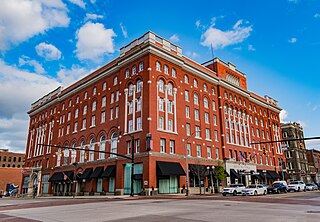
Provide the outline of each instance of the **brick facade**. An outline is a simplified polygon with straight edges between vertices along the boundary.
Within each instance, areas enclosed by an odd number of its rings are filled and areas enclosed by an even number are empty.
[[[109,154],[102,155],[98,153],[91,154],[89,149],[104,150],[130,156],[131,148],[131,140],[130,135],[134,135],[136,147],[135,154],[135,186],[136,192],[157,190],[161,193],[176,192],[186,185],[185,176],[180,173],[163,173],[159,162],[175,162],[186,171],[186,155],[189,151],[188,163],[209,166],[217,166],[219,161],[223,162],[228,174],[238,165],[237,172],[246,172],[243,182],[250,183],[254,182],[249,175],[252,171],[267,170],[278,172],[281,168],[280,159],[284,160],[279,143],[264,147],[252,146],[251,142],[274,140],[280,139],[279,108],[276,101],[269,97],[261,97],[247,90],[246,75],[237,70],[233,64],[224,62],[218,58],[201,65],[183,56],[181,48],[149,32],[120,50],[120,56],[108,64],[63,90],[59,88],[34,103],[29,111],[30,121],[26,153],[26,167],[34,168],[38,178],[38,193],[59,194],[71,193],[76,190],[80,193],[114,192],[127,194],[129,169],[125,165],[129,160]],[[103,178],[90,178],[71,184],[74,178],[59,181],[43,183],[43,178],[53,180],[53,173],[79,170],[83,171],[92,167],[94,171],[99,165],[106,169],[110,166],[116,166],[116,176]],[[86,149],[85,153],[79,150],[66,152],[53,147],[38,146],[37,144],[50,144],[71,147],[81,147]],[[167,184],[173,184],[170,189],[163,188]],[[147,140],[147,135],[151,135],[151,142]],[[227,182],[234,182],[230,177]],[[228,133],[230,139],[225,139]],[[234,125],[231,130],[230,122]],[[254,123],[257,118],[258,124]]]

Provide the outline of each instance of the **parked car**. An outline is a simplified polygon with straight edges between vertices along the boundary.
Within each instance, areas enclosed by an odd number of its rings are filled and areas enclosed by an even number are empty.
[[[306,191],[306,186],[304,182],[302,181],[292,181],[288,186],[288,190],[289,192],[293,191],[297,192],[302,191]]]
[[[248,195],[255,195],[253,196],[262,195],[266,195],[267,193],[267,189],[264,185],[260,184],[251,184],[253,185],[249,185],[248,188],[244,189],[242,192],[242,194],[243,196]]]
[[[312,183],[307,183],[306,186],[306,190],[313,191],[314,190],[318,190],[318,186],[316,184]]]
[[[230,186],[223,189],[222,191],[222,195],[225,196],[228,194],[231,195],[235,196],[242,193],[242,192],[245,188],[246,187],[242,184],[231,184]]]
[[[283,193],[287,193],[287,186],[285,184],[281,183],[273,183],[272,185],[267,188],[267,193],[279,193],[277,194]]]
[[[273,184],[280,183],[281,183],[288,187],[288,186],[286,181],[274,181]]]

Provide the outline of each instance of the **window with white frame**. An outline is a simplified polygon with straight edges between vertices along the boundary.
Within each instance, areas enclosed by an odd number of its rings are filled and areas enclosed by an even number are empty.
[[[189,101],[189,91],[186,90],[185,93],[185,101]]]
[[[76,98],[76,104],[78,104],[80,99],[80,97],[78,95]]]
[[[81,149],[83,150],[80,150],[80,157],[79,162],[84,162],[85,156],[85,149],[84,151],[85,147],[85,141],[82,141],[81,144]]]
[[[113,153],[117,153],[118,138],[118,134],[117,133],[113,133],[111,137],[111,152]],[[112,157],[116,157],[117,156],[113,154],[109,155]]]
[[[83,108],[83,115],[86,115],[87,113],[87,106],[86,104]]]
[[[119,106],[116,106],[115,111],[115,119],[117,119],[119,115]]]
[[[169,69],[167,65],[164,65],[164,73],[167,74],[169,73]]]
[[[162,138],[160,140],[160,151],[161,153],[165,153],[165,146],[166,140]]]
[[[145,63],[141,62],[139,64],[139,72],[144,70],[144,64]]]
[[[113,83],[114,86],[118,84],[118,79],[119,78],[115,77],[114,76]]]
[[[174,154],[175,152],[175,141],[174,140],[170,140],[170,154]]]
[[[184,75],[184,83],[189,84],[189,79],[187,75]]]
[[[141,117],[138,117],[136,123],[137,121],[137,130],[141,130],[142,128],[142,123],[141,119],[142,121]]]
[[[77,150],[73,149],[72,148],[71,155],[71,163],[75,163],[76,161],[77,154]],[[74,148],[76,148],[76,144],[75,143],[71,146]]]
[[[114,115],[114,111],[112,107],[110,110],[110,120],[113,120]],[[129,114],[130,114],[130,113],[129,112]]]
[[[127,154],[131,154],[131,141],[128,141],[126,142],[127,146]]]
[[[216,102],[214,101],[212,101],[212,108],[215,112],[216,108]]]
[[[114,103],[114,93],[111,93],[110,104]]]
[[[129,84],[129,96],[132,96],[133,94],[133,84]]]
[[[167,105],[167,109],[168,113],[173,113],[173,101],[168,100]]]
[[[137,88],[136,89],[137,92],[141,92],[142,87],[142,83],[140,79],[138,79],[136,83]]]
[[[186,132],[187,136],[190,136],[191,134],[191,127],[189,123],[187,123],[186,126]]]
[[[68,112],[67,117],[67,121],[70,121],[71,119],[71,112]]]
[[[213,123],[216,127],[217,125],[217,116],[215,115],[213,115]]]
[[[230,141],[229,133],[226,133],[226,142],[229,143]]]
[[[136,66],[133,66],[132,69],[132,75],[135,75],[137,71],[136,70]]]
[[[172,77],[176,77],[176,71],[173,67],[171,71],[172,73]]]
[[[136,153],[139,153],[140,151],[140,139],[136,139],[135,141],[135,145]]]
[[[168,91],[168,95],[172,95],[173,93],[173,87],[172,83],[169,83],[167,86]]]
[[[195,128],[196,134],[195,132],[195,137],[200,138],[200,134],[201,136],[200,131],[200,126],[196,126]]]
[[[197,157],[201,157],[201,145],[197,144],[199,145],[196,145]]]
[[[190,110],[189,106],[186,106],[186,118],[190,118]]]
[[[212,95],[215,95],[215,90],[212,86],[211,91]]]
[[[133,132],[133,120],[129,120],[129,124],[128,129],[129,132]]]
[[[157,61],[156,64],[156,71],[161,71],[161,66],[160,62]]]
[[[129,101],[131,102],[128,102],[129,110],[128,114],[132,114],[133,112],[133,101]]]
[[[158,82],[159,91],[162,92],[164,92],[164,82],[161,78]]]
[[[106,89],[106,87],[107,85],[105,81],[103,84],[102,90],[103,89],[104,92]]]
[[[159,117],[159,129],[163,129],[162,130],[164,129],[164,118],[163,117]]]
[[[77,132],[78,123],[76,121],[74,124],[74,132]]]
[[[164,111],[164,99],[160,98],[159,99],[159,111]]]
[[[170,119],[168,121],[168,131],[173,131],[173,121],[174,120]]]
[[[136,108],[137,106],[136,110],[137,112],[141,111],[141,97],[140,97],[136,99],[137,104]]]
[[[211,149],[212,148],[208,146],[207,149],[207,158],[210,159],[212,158]]]
[[[193,84],[195,88],[196,87],[197,88],[198,87],[198,83],[196,79],[195,78],[193,83],[195,84]]]
[[[101,114],[101,123],[105,123],[105,111],[102,111]]]
[[[206,98],[204,98],[204,107],[207,108],[208,108],[208,99]]]
[[[207,86],[204,82],[203,87],[204,92],[207,92]]]
[[[87,98],[88,93],[86,91],[84,94],[84,100],[88,99]]]
[[[86,129],[86,119],[83,119],[82,122],[82,130],[85,129]]]
[[[94,127],[95,125],[95,116],[94,114],[91,118],[91,127]]]
[[[94,87],[93,90],[93,95],[96,95],[96,87]]]
[[[199,121],[200,120],[199,115],[199,110],[198,109],[194,109],[194,117],[196,121]]]
[[[116,102],[119,101],[120,92],[118,91],[116,91],[116,99],[115,100]]]
[[[191,145],[189,142],[187,145],[187,156],[191,156]]]
[[[79,109],[77,108],[75,111],[75,118],[78,118]]]
[[[216,159],[219,159],[219,148],[216,148]]]
[[[95,144],[94,145],[95,141],[93,138],[90,140],[90,146],[89,157],[89,161],[93,161],[94,160],[94,156]]]
[[[101,107],[105,107],[106,105],[106,96],[103,96],[102,99]]]
[[[208,128],[206,128],[206,139],[209,140],[210,140],[210,129]]]
[[[205,116],[204,114],[205,119],[205,123],[209,123],[209,113],[205,112]]]
[[[106,139],[105,135],[102,135],[100,138],[99,151],[101,151],[105,152],[106,150]],[[105,159],[105,153],[99,153],[99,159]]]
[[[70,125],[67,125],[66,132],[66,134],[69,134],[70,132]]]
[[[95,111],[96,109],[96,101],[93,101],[92,106],[92,111]]]
[[[198,95],[196,94],[194,94],[194,104],[196,105],[200,104],[199,103]]]

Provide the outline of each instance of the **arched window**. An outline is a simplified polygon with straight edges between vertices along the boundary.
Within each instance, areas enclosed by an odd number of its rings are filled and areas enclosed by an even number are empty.
[[[71,163],[75,163],[76,162],[77,150],[73,149],[72,149],[71,154]],[[76,148],[76,143],[73,143],[72,148],[75,148]]]
[[[194,104],[198,105],[199,103],[199,99],[197,94],[194,94]]]
[[[135,75],[136,73],[136,66],[133,66],[132,69],[132,75]]]
[[[173,86],[170,82],[167,87],[168,87],[168,94],[171,95],[173,94]]]
[[[224,93],[224,96],[227,100],[228,96],[226,90]]]
[[[167,74],[169,73],[169,69],[167,65],[164,65],[164,73]]]
[[[159,90],[160,92],[164,92],[164,82],[161,78],[158,83]]]
[[[84,99],[87,99],[87,92],[85,92],[84,95]]]
[[[198,87],[198,83],[196,79],[194,79],[194,87]]]
[[[93,161],[94,159],[94,155],[95,143],[94,145],[95,141],[93,137],[90,141],[90,146],[89,157],[89,161]]]
[[[129,84],[129,96],[132,96],[133,94],[133,84]]]
[[[125,77],[128,78],[130,74],[130,70],[128,69],[126,69],[125,73]]]
[[[144,64],[145,63],[141,62],[139,64],[139,72],[144,70]]]
[[[184,82],[187,84],[189,84],[189,79],[187,75],[184,75]]]
[[[212,90],[212,95],[215,95],[215,90],[212,86],[211,92]]]
[[[172,70],[172,77],[176,77],[176,71],[173,67]]]
[[[81,150],[80,153],[80,158],[79,162],[84,162],[85,156],[85,150]],[[81,143],[81,149],[85,149],[85,142],[84,139]]]
[[[106,139],[105,135],[102,135],[100,138],[100,143],[99,150],[102,151],[107,151],[105,150],[106,146]],[[105,153],[99,153],[99,159],[105,159]]]
[[[142,88],[142,83],[140,79],[138,79],[136,83],[137,90],[136,88],[137,92],[140,92]]]
[[[119,78],[115,77],[114,76],[113,83],[114,86],[118,84],[118,79]]]
[[[83,108],[83,115],[86,115],[87,113],[87,106],[86,104]]]
[[[232,94],[229,94],[229,98],[232,102],[233,98]]]
[[[161,66],[160,62],[157,61],[156,64],[156,71],[161,71]]]
[[[102,89],[103,87],[103,90],[106,90],[106,82],[104,82],[103,85]]]
[[[204,98],[204,107],[207,108],[208,108],[208,99],[206,98]]]
[[[207,91],[207,85],[205,83],[203,86],[203,89],[206,93]]]
[[[96,109],[96,104],[97,106],[96,101],[93,101],[92,106],[92,111],[95,111]]]
[[[93,90],[93,95],[96,95],[96,87],[94,87]]]
[[[111,139],[111,152],[113,153],[117,153],[118,138],[118,134],[116,132],[112,134]],[[116,155],[111,154],[111,157],[116,157]]]
[[[78,118],[79,111],[78,107],[75,111],[75,118]]]

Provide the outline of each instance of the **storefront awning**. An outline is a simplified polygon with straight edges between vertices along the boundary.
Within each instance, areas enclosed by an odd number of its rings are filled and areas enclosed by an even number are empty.
[[[230,172],[231,176],[238,178],[236,179],[241,179],[241,177],[234,169],[230,169]]]
[[[92,174],[91,174],[90,178],[101,178],[101,176],[104,170],[104,167],[102,166],[100,167],[96,167]]]
[[[156,162],[157,166],[157,175],[162,176],[179,175],[185,175],[185,172],[180,164],[181,163],[175,162],[166,162],[158,161]]]
[[[84,171],[79,177],[80,180],[87,179],[89,179],[93,171],[93,168],[86,168]]]
[[[287,172],[283,172],[283,174],[282,176],[282,172],[279,172],[279,176],[281,177],[281,180],[284,175],[284,179],[286,180],[290,179],[290,177],[288,173]]]
[[[269,171],[268,169],[267,174],[267,178],[272,179],[280,179],[281,177],[274,171]],[[268,176],[269,174],[269,178]]]
[[[102,173],[101,177],[104,178],[115,177],[116,175],[116,166],[114,165],[110,166],[109,165],[103,173]]]
[[[50,178],[48,181],[51,182],[60,182],[64,180],[64,176],[62,172],[55,172]]]

